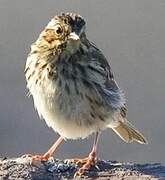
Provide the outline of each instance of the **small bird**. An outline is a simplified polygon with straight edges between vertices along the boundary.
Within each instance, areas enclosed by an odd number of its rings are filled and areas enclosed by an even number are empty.
[[[44,119],[48,126],[60,135],[60,137],[46,153],[42,155],[33,155],[31,160],[48,160],[54,153],[59,145],[64,141],[71,139],[85,138],[92,134],[95,134],[94,144],[91,151],[87,157],[83,159],[74,159],[70,161],[80,164],[80,169],[76,172],[76,176],[80,176],[87,170],[97,162],[97,146],[100,133],[106,129],[111,129],[123,140],[128,143],[135,141],[142,144],[147,143],[146,139],[129,123],[126,116],[127,112],[124,94],[117,84],[115,80],[109,63],[101,51],[86,37],[86,23],[83,17],[74,13],[62,13],[61,15],[57,15],[52,19],[41,33],[35,43],[31,44],[31,50],[28,56],[25,68],[25,74],[27,83],[27,87],[34,100],[34,105],[37,110],[40,117]]]

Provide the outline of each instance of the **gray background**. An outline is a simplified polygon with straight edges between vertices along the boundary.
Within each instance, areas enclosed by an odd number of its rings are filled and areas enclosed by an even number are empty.
[[[129,110],[129,120],[148,138],[149,145],[127,144],[123,142],[112,132],[108,130],[102,134],[99,146],[99,157],[107,159],[122,161],[150,162],[163,161],[165,156],[165,94],[165,59],[165,0],[155,0],[72,0],[13,0],[0,0],[0,156],[16,156],[26,153],[44,153],[57,137],[53,131],[46,126],[45,122],[40,120],[33,107],[32,99],[26,96],[27,92],[25,83],[24,72],[24,66],[31,43],[35,41],[41,31],[52,17],[57,13],[70,11],[77,12],[86,18],[87,24],[87,33],[89,38],[96,43],[110,61],[117,80],[126,93]],[[68,158],[80,156],[84,156],[89,152],[92,136],[89,140],[77,141],[69,141],[62,145],[56,155],[59,158]]]

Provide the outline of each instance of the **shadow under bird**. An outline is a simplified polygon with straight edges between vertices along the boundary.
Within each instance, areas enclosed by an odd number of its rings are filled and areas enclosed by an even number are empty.
[[[128,121],[126,116],[127,112],[125,102],[124,94],[118,86],[115,80],[109,64],[102,52],[90,41],[88,39],[85,32],[86,22],[80,15],[72,13],[61,14],[51,19],[51,20],[39,36],[36,42],[32,44],[30,52],[27,59],[25,70],[25,74],[27,82],[27,86],[33,98],[35,107],[37,110],[40,117],[44,119],[48,126],[60,135],[59,139],[52,146],[44,155],[31,155],[32,161],[48,160],[53,154],[57,148],[64,140],[71,139],[85,138],[94,132],[95,136],[94,143],[91,151],[87,158],[81,159],[73,159],[72,162],[77,163],[81,165],[75,175],[80,176],[88,169],[95,164],[98,139],[100,132],[108,128],[112,129],[121,139],[128,143],[135,141],[142,144],[148,143],[143,136],[143,135],[136,130]]]

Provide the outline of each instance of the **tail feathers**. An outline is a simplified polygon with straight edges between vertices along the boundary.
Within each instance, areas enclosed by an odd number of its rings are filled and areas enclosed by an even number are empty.
[[[147,144],[147,140],[143,137],[143,135],[136,130],[135,130],[130,123],[126,122],[120,122],[122,121],[118,122],[121,123],[116,127],[114,127],[112,128],[115,133],[122,139],[126,142],[129,143],[133,142],[134,141],[135,141],[141,144]]]

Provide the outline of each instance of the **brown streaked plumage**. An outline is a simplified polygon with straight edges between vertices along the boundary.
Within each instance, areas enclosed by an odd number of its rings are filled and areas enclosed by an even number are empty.
[[[60,137],[49,150],[48,152],[41,156],[42,155],[33,156],[31,160],[47,160],[54,152],[58,146],[63,140],[72,139],[85,138],[94,132],[95,136],[95,141],[91,152],[88,157],[83,160],[81,160],[82,166],[75,175],[81,175],[95,163],[96,159],[96,152],[99,133],[105,129],[110,128],[120,136],[124,141],[129,142],[135,141],[142,144],[146,143],[145,138],[127,122],[126,115],[125,99],[123,93],[118,86],[114,78],[110,65],[100,50],[91,42],[87,38],[85,32],[85,20],[79,15],[72,13],[67,13],[55,17],[50,21],[37,40],[31,47],[31,51],[27,59],[25,70],[25,74],[27,82],[27,86],[33,98],[35,106],[39,114],[46,122],[48,126],[58,133]],[[72,162],[80,162],[79,160],[75,160]]]

